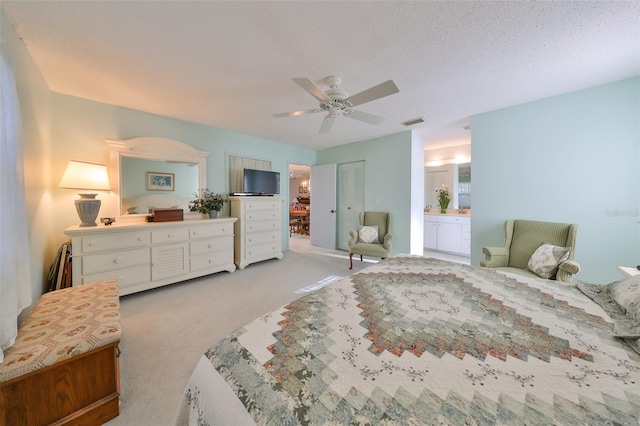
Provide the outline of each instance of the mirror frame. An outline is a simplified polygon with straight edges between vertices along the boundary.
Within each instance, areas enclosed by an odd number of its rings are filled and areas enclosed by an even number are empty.
[[[180,161],[198,164],[198,191],[201,195],[202,191],[206,186],[206,163],[209,153],[197,150],[191,146],[177,140],[155,137],[137,137],[125,140],[116,140],[104,139],[109,146],[110,152],[111,174],[110,178],[112,190],[118,201],[118,209],[119,219],[127,220],[136,218],[143,219],[147,214],[122,214],[120,157],[129,157],[153,160],[169,161]]]

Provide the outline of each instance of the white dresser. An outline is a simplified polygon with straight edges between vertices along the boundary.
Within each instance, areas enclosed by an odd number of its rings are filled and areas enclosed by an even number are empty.
[[[85,227],[73,226],[66,229],[64,233],[72,238],[72,272],[73,286],[109,279],[118,279],[121,296],[186,280],[225,270],[232,273],[236,268],[233,257],[233,225],[236,218],[221,218],[170,222],[115,224],[108,226]]]
[[[283,259],[282,246],[281,220],[283,199],[275,197],[268,197],[237,196],[230,197],[231,207],[231,216],[238,219],[234,225],[235,241],[234,247],[235,253],[235,263],[240,270],[252,263],[274,258]]]

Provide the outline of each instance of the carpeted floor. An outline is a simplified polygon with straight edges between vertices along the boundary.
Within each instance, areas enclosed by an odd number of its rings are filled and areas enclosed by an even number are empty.
[[[120,416],[106,424],[110,425],[161,426],[171,424],[190,375],[202,353],[222,337],[257,317],[301,296],[300,291],[307,291],[362,269],[376,260],[362,262],[354,260],[354,270],[348,270],[348,253],[310,246],[308,237],[295,236],[290,239],[290,250],[286,252],[282,260],[270,260],[254,264],[230,274],[225,272],[132,295],[121,297],[121,320],[123,335],[121,343],[121,397]]]

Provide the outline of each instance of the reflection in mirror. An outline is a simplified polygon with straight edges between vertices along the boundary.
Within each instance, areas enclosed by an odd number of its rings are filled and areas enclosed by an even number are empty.
[[[190,200],[194,199],[199,187],[198,174],[198,168],[196,163],[179,162],[163,160],[158,160],[121,156],[120,164],[121,176],[121,210],[123,214],[147,214],[152,208],[181,208],[188,211],[188,204]],[[149,178],[148,173],[167,175],[171,180],[171,185],[165,188],[156,186],[148,186]]]
[[[458,208],[471,209],[471,163],[464,163],[458,165]]]
[[[105,140],[110,148],[112,187],[118,198],[118,210],[122,219],[143,220],[152,208],[183,208],[187,217],[189,201],[195,198],[194,193],[202,190],[206,185],[206,160],[209,153],[196,150],[191,146],[175,140],[153,137],[141,137],[125,140]],[[148,186],[150,176],[152,180]],[[155,185],[152,179],[156,179]]]
[[[458,164],[453,163],[436,166],[425,167],[425,208],[435,209],[438,207],[437,188],[445,184],[450,190],[452,197],[452,203],[448,208],[463,209],[471,209],[471,162]]]

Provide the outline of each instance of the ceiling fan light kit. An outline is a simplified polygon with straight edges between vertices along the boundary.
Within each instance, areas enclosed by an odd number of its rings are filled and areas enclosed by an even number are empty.
[[[374,125],[379,125],[385,118],[357,110],[352,109],[353,107],[385,97],[399,92],[399,90],[392,80],[388,80],[378,85],[351,96],[339,88],[342,79],[338,76],[333,75],[326,78],[329,89],[325,92],[309,79],[305,77],[291,79],[319,101],[319,109],[300,110],[296,111],[272,114],[274,118],[291,117],[312,113],[327,112],[327,114],[323,120],[319,132],[324,133],[329,132],[336,118],[340,116],[351,118]]]

